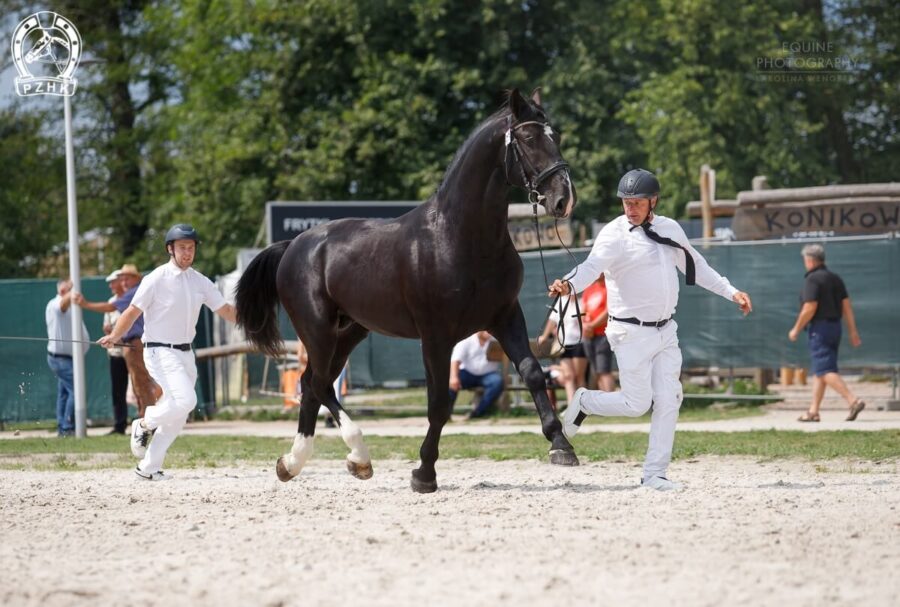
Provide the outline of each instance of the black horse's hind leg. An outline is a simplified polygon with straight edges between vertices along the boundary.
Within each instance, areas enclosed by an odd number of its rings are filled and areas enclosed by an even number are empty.
[[[435,463],[439,455],[439,443],[443,427],[450,418],[449,379],[452,344],[431,344],[423,340],[423,352],[428,390],[428,413],[429,427],[425,438],[420,448],[420,467],[412,472],[411,488],[418,493],[430,493],[437,490]]]
[[[497,322],[491,333],[496,337],[528,388],[533,398],[541,420],[543,433],[551,444],[550,460],[553,464],[573,466],[580,464],[572,446],[562,433],[562,425],[554,413],[546,391],[546,384],[543,372],[538,361],[533,355],[530,349],[524,317],[520,306],[517,301],[514,306]]]
[[[328,405],[331,400],[337,405],[328,377],[338,335],[337,310],[333,303],[325,299],[313,300],[311,292],[293,291],[282,302],[307,350],[309,362],[301,380],[302,392],[298,431],[290,452],[280,457],[276,464],[276,474],[280,480],[287,481],[299,474],[313,453],[315,426],[320,403]],[[303,321],[304,327],[300,326],[299,320]]]
[[[301,389],[302,389],[298,431],[291,452],[278,458],[276,465],[276,474],[280,481],[286,482],[298,475],[312,454],[313,449],[315,429],[319,404],[319,400],[316,396],[310,382],[311,374],[309,365],[301,378]]]
[[[362,480],[366,480],[372,477],[373,473],[370,454],[364,442],[362,432],[357,424],[353,422],[338,400],[334,388],[334,382],[342,371],[352,350],[368,335],[369,331],[361,325],[348,319],[348,323],[340,328],[337,342],[328,373],[329,382],[327,386],[328,394],[323,403],[330,411],[340,429],[342,438],[350,450],[346,462],[348,471],[354,476]]]

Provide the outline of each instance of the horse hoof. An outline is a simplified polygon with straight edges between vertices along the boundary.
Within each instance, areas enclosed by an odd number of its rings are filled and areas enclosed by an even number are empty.
[[[411,487],[414,492],[421,493],[434,493],[437,489],[437,485],[436,480],[427,481],[423,481],[417,478],[413,472],[411,479]]]
[[[284,463],[283,456],[278,458],[276,465],[276,472],[278,479],[284,482],[290,481],[295,475],[291,474],[288,470]]]
[[[565,466],[579,466],[579,461],[574,451],[558,449],[554,449],[549,452],[551,464]]]
[[[353,476],[361,480],[369,480],[373,475],[373,469],[371,463],[363,464],[358,464],[348,459],[346,461],[347,469]]]

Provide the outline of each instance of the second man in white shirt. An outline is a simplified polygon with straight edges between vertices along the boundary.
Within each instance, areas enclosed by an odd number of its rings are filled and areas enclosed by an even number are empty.
[[[682,356],[678,345],[677,325],[672,318],[678,301],[679,285],[676,267],[686,274],[688,284],[696,284],[738,304],[746,316],[752,309],[750,297],[732,286],[728,280],[717,273],[689,243],[684,231],[676,221],[652,213],[659,196],[659,182],[653,174],[643,169],[635,169],[622,176],[617,195],[622,198],[624,213],[606,225],[599,234],[587,259],[561,280],[554,281],[550,288],[550,296],[581,292],[604,272],[608,291],[609,324],[606,333],[619,367],[620,393],[581,389],[576,392],[564,415],[563,431],[569,439],[574,436],[586,415],[641,417],[653,406],[648,448],[643,469],[642,485],[659,490],[678,489],[679,485],[668,480],[666,473],[673,449],[675,429],[682,398],[680,378]]]

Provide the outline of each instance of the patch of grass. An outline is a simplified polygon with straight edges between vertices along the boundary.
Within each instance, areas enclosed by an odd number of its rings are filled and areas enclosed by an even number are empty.
[[[4,424],[4,432],[13,432],[17,430],[26,431],[43,430],[56,432],[57,424],[56,420],[37,420],[35,421],[11,422]]]
[[[427,401],[426,390],[422,388],[412,388],[404,390],[377,389],[364,391],[365,399],[353,398],[345,405],[350,416],[368,419],[381,419],[419,417],[427,417]],[[707,388],[685,384],[685,397],[680,417],[681,421],[701,421],[739,418],[762,414],[755,403],[730,406],[728,396],[723,394],[722,399],[691,399],[690,394],[703,394],[722,393],[724,388],[714,391]],[[250,421],[254,422],[297,421],[298,408],[284,411],[282,399],[277,397],[257,397],[243,404],[237,403],[223,407],[215,414],[215,419],[223,421]],[[513,407],[508,412],[495,414],[491,417],[498,420],[530,422],[537,419],[534,407],[530,400],[530,396],[525,394],[526,405]],[[56,420],[42,420],[27,422],[13,422],[5,425],[5,431],[47,430],[53,432],[56,428]],[[755,383],[743,380],[736,380],[733,394],[753,394],[762,393]],[[592,417],[590,423],[643,423],[645,418],[605,418],[598,420]],[[472,393],[464,392],[456,403],[457,414],[468,409]]]
[[[703,455],[750,456],[765,459],[799,458],[809,460],[829,460],[837,458],[850,458],[877,462],[897,459],[900,455],[900,430],[812,432],[765,430],[761,431],[726,433],[702,432],[679,432],[676,437],[674,459],[688,459]],[[125,468],[133,466],[134,460],[128,454],[128,447],[120,437],[94,437],[82,440],[28,439],[0,441],[0,469],[46,469]],[[224,467],[248,463],[272,467],[277,457],[291,448],[291,440],[240,436],[182,436],[172,445],[167,458],[167,466],[177,468]],[[528,433],[509,435],[446,435],[441,442],[441,458],[485,458],[495,460],[526,459],[547,460],[548,444],[542,436]],[[598,432],[576,437],[575,448],[582,461],[622,460],[640,462],[647,447],[647,435],[643,433],[608,433]],[[392,459],[417,461],[421,438],[370,436],[366,441],[375,460]],[[315,456],[324,459],[344,459],[348,450],[339,438],[319,437],[315,447]],[[114,456],[97,457],[100,453]]]
[[[701,406],[683,407],[679,417],[679,421],[715,421],[758,416],[764,414],[759,403],[734,403],[709,401],[703,400]],[[285,413],[281,407],[232,407],[220,411],[216,416],[216,420],[261,422],[280,421],[297,421],[298,409],[293,409]],[[355,419],[378,420],[417,417],[427,417],[427,407],[381,405],[366,403],[346,406],[348,413]],[[507,412],[496,412],[488,418],[498,423],[537,423],[537,413],[532,403],[513,407]],[[650,412],[644,416],[636,418],[591,416],[585,423],[598,424],[644,423],[650,420]],[[467,410],[468,404],[458,403],[455,409],[457,415]]]
[[[70,470],[77,469],[78,466],[76,461],[74,459],[70,459],[66,454],[58,454],[53,457],[52,461],[52,465],[58,469],[65,470]]]
[[[859,380],[860,382],[881,383],[885,383],[890,382],[892,378],[890,375],[876,374],[867,373],[860,376]]]
[[[764,396],[769,394],[764,387],[749,379],[738,378],[733,381],[730,392],[726,393],[728,386],[724,385],[714,389],[683,382],[683,389],[684,399],[682,405],[682,417],[685,411],[698,408],[704,408],[730,402],[732,396],[750,395],[757,396]],[[721,398],[692,398],[692,395],[715,396],[721,395]],[[782,399],[773,396],[768,402],[776,402]],[[758,400],[750,404],[761,404]]]
[[[765,413],[759,404],[732,404],[724,405],[720,403],[711,404],[706,401],[705,406],[682,408],[678,418],[678,422],[695,422],[728,420],[759,416]],[[635,418],[629,417],[612,417],[590,416],[585,420],[584,424],[613,424],[646,423],[650,421],[651,413],[649,412],[643,416]]]

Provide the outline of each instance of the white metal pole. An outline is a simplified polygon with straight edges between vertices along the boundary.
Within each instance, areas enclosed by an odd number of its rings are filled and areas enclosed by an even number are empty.
[[[70,97],[66,95],[64,99],[64,111],[66,158],[67,196],[69,252],[69,266],[73,294],[81,292],[80,277],[80,267],[79,238],[75,181],[74,151]],[[75,343],[72,350],[73,358],[73,372],[75,404],[75,434],[77,438],[86,438],[87,411],[85,389],[85,368],[82,344]],[[73,340],[85,340],[86,336],[82,335],[82,310],[80,306],[70,305]]]

